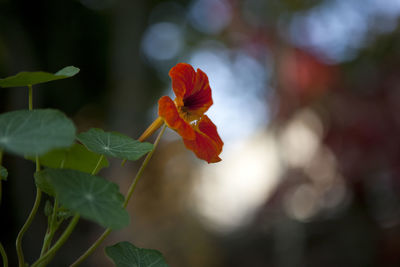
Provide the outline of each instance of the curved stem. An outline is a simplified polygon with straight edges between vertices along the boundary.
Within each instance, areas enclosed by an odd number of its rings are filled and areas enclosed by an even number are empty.
[[[66,241],[72,232],[79,220],[79,215],[77,214],[74,216],[69,225],[62,235],[58,240],[53,247],[49,248],[52,239],[55,233],[59,226],[59,222],[56,221],[57,215],[58,201],[59,200],[55,199],[53,211],[52,216],[50,223],[50,229],[49,233],[46,233],[45,240],[42,249],[40,257],[32,266],[32,267],[45,261],[49,261]],[[101,155],[95,167],[91,173],[93,175],[96,173],[105,155]]]
[[[137,184],[143,173],[143,172],[151,158],[156,148],[157,147],[164,132],[166,127],[165,123],[157,138],[154,144],[153,150],[148,153],[140,168],[135,177],[131,185],[130,186],[124,202],[123,206],[125,209],[129,201],[132,196]],[[94,242],[90,248],[86,250],[86,252],[79,257],[75,262],[70,265],[70,267],[75,267],[82,263],[87,257],[89,257],[112,231],[110,228],[107,228],[99,238]]]
[[[75,267],[82,263],[88,256],[90,256],[112,231],[110,228],[107,228],[103,233],[92,245],[92,246],[73,263],[69,266],[71,267]]]
[[[36,158],[36,172],[39,172],[41,168],[40,167],[39,157],[37,155]]]
[[[58,250],[67,240],[73,231],[75,227],[79,220],[80,215],[76,214],[72,219],[62,235],[61,236],[51,249],[49,250],[30,267],[34,267],[38,266],[46,261],[51,259],[51,258]]]
[[[0,174],[0,204],[1,206],[2,196],[2,181],[1,172]],[[2,161],[3,151],[4,150],[0,149],[0,166],[2,166]]]
[[[23,267],[25,266],[24,257],[22,249],[22,240],[23,236],[31,224],[36,214],[41,200],[42,192],[38,187],[37,190],[35,201],[32,209],[25,223],[18,234],[16,241],[16,246],[19,264],[19,267]]]
[[[7,255],[5,251],[3,246],[2,245],[0,241],[0,253],[2,257],[3,261],[3,267],[8,267],[8,260]],[[2,178],[0,173],[0,203],[1,205],[2,188],[1,182]],[[2,163],[2,156],[3,152],[1,148],[0,151],[0,167]]]
[[[4,249],[4,248],[0,242],[0,253],[2,257],[3,261],[3,267],[8,267],[8,260],[7,255]]]
[[[103,160],[104,156],[105,155],[101,155],[96,165],[91,174],[94,175],[95,175],[100,165],[102,160]]]
[[[16,241],[16,247],[19,265],[19,267],[23,267],[25,266],[25,262],[22,247],[22,240],[23,236],[32,223],[35,216],[39,207],[41,200],[42,192],[36,185],[36,196],[34,204],[30,213],[27,219],[17,236]],[[39,158],[40,157],[36,156],[36,172],[40,171],[40,167]]]
[[[25,266],[25,262],[22,247],[22,240],[23,236],[32,223],[40,204],[42,193],[42,192],[36,185],[36,196],[34,204],[30,213],[26,221],[19,232],[16,239],[16,247],[19,265],[19,267],[23,267]],[[28,103],[29,110],[33,110],[33,90],[32,85],[28,85],[29,90],[29,94],[28,99],[29,105]],[[36,156],[36,172],[40,171],[40,167],[39,158],[40,157]]]
[[[54,201],[53,211],[51,215],[51,217],[48,223],[48,229],[46,232],[42,248],[40,256],[41,257],[48,251],[55,233],[58,228],[60,224],[61,223],[57,223],[57,219],[58,201],[56,197]]]

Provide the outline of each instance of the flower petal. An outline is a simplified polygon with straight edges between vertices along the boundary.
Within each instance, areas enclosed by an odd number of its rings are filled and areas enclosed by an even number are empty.
[[[183,106],[183,99],[187,93],[187,91],[191,92],[193,88],[195,81],[196,77],[196,73],[192,66],[190,64],[184,63],[178,63],[177,65],[172,68],[169,72],[169,76],[171,77],[172,83],[172,88],[177,98],[179,106]]]
[[[184,143],[187,148],[191,150],[201,159],[205,160],[209,163],[213,163],[221,161],[218,155],[222,152],[223,142],[219,136],[216,127],[208,117],[205,114],[198,123],[198,128],[195,132],[196,136],[194,140],[189,140],[184,138]]]
[[[158,101],[159,107],[159,116],[163,118],[168,126],[178,132],[184,139],[193,140],[195,137],[195,133],[191,125],[182,118],[180,116],[175,104],[170,97],[166,96],[162,96]]]
[[[208,78],[206,74],[201,70],[197,68],[196,78],[194,84],[191,91],[187,90],[184,98],[183,99],[184,105],[190,113],[193,113],[199,116],[203,115],[209,108],[213,104],[211,90]]]
[[[213,103],[211,93],[211,89],[209,85],[209,81],[207,76],[204,72],[199,69],[195,72],[192,66],[186,63],[179,63],[170,70],[169,74],[172,80],[172,87],[177,98],[175,100],[179,106],[184,106],[191,113],[193,113],[199,116],[203,115]]]

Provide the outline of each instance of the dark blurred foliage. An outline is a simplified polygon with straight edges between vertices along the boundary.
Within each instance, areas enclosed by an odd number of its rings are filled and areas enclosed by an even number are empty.
[[[400,28],[399,24],[400,8],[395,0],[381,1],[261,0],[137,1],[121,0],[41,1],[0,0],[0,78],[25,70],[42,70],[54,72],[69,64],[79,67],[82,71],[72,79],[40,85],[35,88],[35,107],[59,108],[73,118],[80,132],[94,126],[121,132],[134,137],[138,136],[154,116],[156,102],[169,86],[168,71],[176,62],[203,63],[216,97],[222,92],[227,102],[218,115],[229,123],[217,124],[225,142],[223,159],[213,177],[214,166],[205,165],[190,154],[172,132],[168,132],[141,182],[130,206],[132,226],[109,237],[106,245],[127,239],[140,247],[160,249],[171,266],[191,267],[336,266],[400,266],[400,119],[399,115],[400,91]],[[258,179],[277,178],[277,182],[245,220],[235,223],[236,217],[229,218],[229,211],[236,199],[244,200],[254,194],[244,188],[208,205],[234,228],[217,227],[216,223],[196,209],[194,192],[204,172],[215,187],[224,187],[218,176],[241,174],[249,163],[255,162],[264,171]],[[11,266],[15,265],[14,240],[31,207],[34,197],[33,164],[7,154],[4,165],[9,169],[10,176],[3,186],[4,195],[0,211],[1,240],[10,256]],[[66,266],[82,253],[101,232],[101,228],[83,220],[50,266]],[[46,219],[41,212],[23,241],[26,257],[30,263],[37,257]],[[27,89],[22,88],[0,89],[0,112],[26,108]],[[129,164],[121,170],[117,161],[112,161],[112,167],[101,174],[118,183],[124,193],[137,168],[137,164]],[[280,171],[272,175],[271,163],[257,156],[245,158],[261,146],[250,142],[258,139],[256,132],[262,132],[261,139],[272,142],[277,151],[264,151],[274,155]],[[112,266],[100,248],[83,266]],[[254,108],[257,103],[228,102],[233,97],[241,98],[256,99],[268,110],[268,120]],[[255,121],[250,134],[231,137],[223,131],[229,127],[239,133],[245,123]],[[243,153],[231,154],[233,145],[243,141],[252,144]],[[242,77],[246,85],[237,92],[233,88]],[[256,166],[239,180],[249,181]],[[220,191],[201,191],[211,199]],[[254,71],[260,69],[264,79],[255,80]],[[225,84],[226,77],[239,79]],[[210,70],[218,74],[219,82]],[[222,76],[229,70],[233,75]]]

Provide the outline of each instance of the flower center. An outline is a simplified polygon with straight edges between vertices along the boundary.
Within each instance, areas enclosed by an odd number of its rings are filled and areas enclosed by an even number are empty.
[[[200,118],[197,114],[191,113],[187,107],[183,106],[179,107],[178,106],[178,111],[180,115],[185,121],[190,122],[197,120]]]

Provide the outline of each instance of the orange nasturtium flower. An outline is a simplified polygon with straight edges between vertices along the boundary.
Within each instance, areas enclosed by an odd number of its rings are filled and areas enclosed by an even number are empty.
[[[184,63],[179,63],[169,71],[169,75],[172,80],[172,87],[176,97],[174,101],[168,96],[161,97],[158,102],[159,106],[158,112],[159,116],[138,140],[143,141],[149,136],[165,122],[167,126],[176,131],[183,139],[185,146],[196,154],[201,159],[205,160],[209,163],[214,163],[220,161],[219,154],[222,152],[223,142],[219,136],[216,127],[205,113],[213,103],[208,78],[206,74],[198,68],[196,72],[191,65]]]

